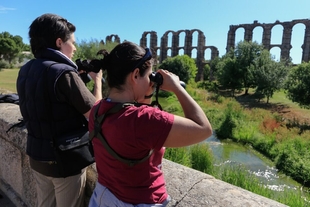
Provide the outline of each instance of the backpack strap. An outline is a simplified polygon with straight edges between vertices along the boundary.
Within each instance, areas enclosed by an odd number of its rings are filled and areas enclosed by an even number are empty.
[[[153,149],[150,150],[148,155],[141,159],[128,159],[121,156],[110,147],[101,131],[101,127],[103,122],[107,115],[115,113],[128,106],[132,106],[136,104],[130,103],[119,103],[110,109],[105,113],[99,116],[98,115],[98,111],[100,107],[101,103],[101,102],[95,107],[94,112],[94,130],[90,132],[90,139],[92,139],[96,137],[100,140],[103,145],[110,154],[111,155],[118,160],[130,166],[131,167],[139,163],[141,163],[145,161],[152,155],[153,151]]]

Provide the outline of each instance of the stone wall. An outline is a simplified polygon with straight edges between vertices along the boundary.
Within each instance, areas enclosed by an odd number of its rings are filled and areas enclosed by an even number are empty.
[[[216,179],[214,177],[169,161],[164,159],[163,164],[163,169],[167,183],[167,189],[172,199],[168,206],[170,207],[175,206],[183,207],[196,206],[214,206],[212,207],[227,206],[233,207],[242,206],[246,206],[259,207],[264,206],[281,207],[285,205],[250,192]],[[29,160],[25,153],[26,139],[26,129],[17,127],[6,133],[9,128],[21,118],[18,105],[7,103],[0,103],[0,190],[4,192],[17,207],[30,207],[35,206],[36,193],[35,190],[35,183],[29,165]],[[97,175],[94,164],[87,169],[87,174],[86,197],[85,203],[87,204],[97,179]]]

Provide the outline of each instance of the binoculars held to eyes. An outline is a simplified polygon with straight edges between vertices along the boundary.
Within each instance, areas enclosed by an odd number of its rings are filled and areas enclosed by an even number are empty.
[[[97,59],[92,60],[89,62],[86,60],[80,61],[82,60],[78,59],[76,60],[76,64],[78,67],[77,71],[83,71],[86,73],[81,73],[80,76],[83,81],[85,84],[91,81],[91,77],[87,74],[90,72],[93,72],[98,73],[101,69],[101,60]],[[103,81],[104,83],[104,78]]]
[[[159,86],[163,84],[163,78],[161,74],[157,72],[152,72],[149,77],[151,81],[155,83]],[[182,81],[180,81],[180,85],[184,88],[186,88],[186,84]]]

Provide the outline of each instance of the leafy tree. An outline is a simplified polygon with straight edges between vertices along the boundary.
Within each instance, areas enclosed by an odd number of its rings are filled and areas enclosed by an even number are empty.
[[[0,34],[0,60],[6,60],[11,64],[15,58],[17,58],[23,50],[25,46],[25,45],[22,40],[22,37],[18,36],[19,35],[14,36],[12,35],[8,32],[3,32],[1,33]]]
[[[206,64],[203,68],[203,80],[210,80],[211,78],[211,68],[209,64]]]
[[[237,60],[236,61],[239,68],[242,72],[242,80],[243,86],[245,89],[245,95],[249,94],[248,93],[249,88],[255,87],[255,79],[254,75],[255,67],[255,62],[259,57],[263,48],[264,47],[256,42],[240,41],[237,45],[235,51],[235,56]]]
[[[242,71],[238,66],[237,60],[232,50],[231,51],[221,58],[221,59],[217,64],[217,71],[216,75],[219,83],[222,87],[227,89],[231,89],[232,93],[232,97],[234,95],[235,90],[241,90],[243,85],[242,86],[242,81],[241,81],[243,76]]]
[[[176,56],[171,58],[171,57],[166,59],[160,64],[159,68],[162,68],[167,70],[179,76],[180,80],[184,81],[185,83],[189,83],[189,81],[194,81],[196,76],[197,70],[198,70],[194,60],[187,55],[178,55]]]
[[[279,62],[274,61],[269,51],[265,50],[264,49],[256,62],[255,79],[257,84],[256,93],[257,94],[262,95],[262,96],[267,98],[267,103],[269,103],[269,99],[273,96],[274,92],[278,91],[284,87],[285,81],[287,77],[290,67],[287,63],[283,61]]]
[[[91,60],[97,58],[98,58],[97,53],[100,49],[107,49],[105,50],[110,51],[119,43],[115,42],[107,42],[106,45],[103,41],[99,41],[96,39],[92,39],[89,41],[84,40],[79,43],[78,42],[76,46],[77,50],[74,55],[73,59],[76,60],[76,59],[80,59],[85,60],[83,59]]]
[[[236,90],[241,90],[243,87],[245,90],[245,95],[247,95],[249,88],[256,88],[257,84],[255,77],[256,66],[256,62],[260,56],[264,46],[258,44],[255,42],[240,41],[236,46],[236,48],[231,50],[221,58],[215,62],[211,68],[215,68],[216,73],[216,77],[222,87],[232,89],[233,96],[235,91]]]
[[[105,45],[103,41],[99,41],[95,39],[91,39],[89,42],[85,40],[80,43],[76,43],[78,44],[76,46],[77,50],[74,55],[73,60],[76,61],[77,59],[84,60],[88,60],[99,59],[103,58],[102,55],[97,55],[97,52],[102,49],[106,49],[109,52],[119,43],[115,42],[107,42]],[[92,80],[86,84],[87,88],[92,91],[94,86],[94,82]],[[107,91],[107,87],[108,89],[107,83],[105,83],[104,82],[102,90],[104,95]],[[103,78],[106,79],[106,71],[103,71]]]
[[[219,57],[218,57],[214,58],[214,59],[210,61],[210,69],[209,73],[210,72],[208,77],[209,77],[210,82],[211,81],[215,80],[216,76],[215,78],[218,69],[218,65],[221,60]],[[208,79],[203,79],[206,80]]]
[[[288,76],[288,79],[285,84],[286,94],[287,92],[287,97],[292,101],[298,103],[300,107],[308,109],[310,109],[310,62],[307,63],[303,62],[297,66],[293,67],[290,72]]]

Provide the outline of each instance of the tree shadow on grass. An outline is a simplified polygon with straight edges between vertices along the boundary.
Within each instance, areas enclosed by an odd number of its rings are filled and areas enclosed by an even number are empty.
[[[289,106],[280,102],[276,103],[268,103],[256,94],[249,94],[245,95],[244,93],[240,92],[236,93],[234,97],[237,102],[242,106],[247,109],[259,108],[262,109],[270,111],[272,113],[277,113],[285,124],[288,129],[292,128],[296,128],[295,127],[299,129],[299,134],[301,134],[308,130],[309,132],[310,130],[310,116],[308,116],[304,114],[304,113]],[[221,96],[228,97],[232,97],[231,93],[232,92],[228,90],[224,90],[219,92]],[[310,111],[309,114],[310,115]]]

